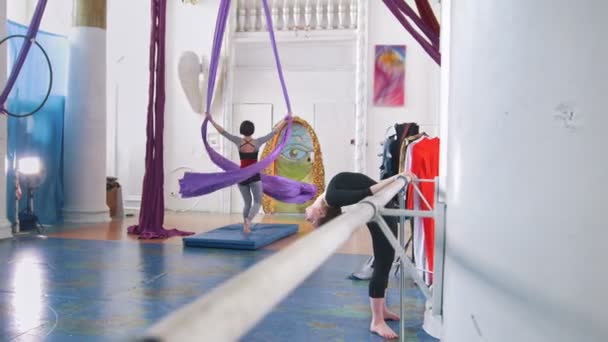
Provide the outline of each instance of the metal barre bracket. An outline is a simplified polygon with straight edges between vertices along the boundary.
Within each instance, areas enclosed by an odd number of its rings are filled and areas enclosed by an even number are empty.
[[[377,205],[370,201],[366,199],[361,201],[357,204],[367,204],[371,206],[374,211],[374,218],[380,211]]]

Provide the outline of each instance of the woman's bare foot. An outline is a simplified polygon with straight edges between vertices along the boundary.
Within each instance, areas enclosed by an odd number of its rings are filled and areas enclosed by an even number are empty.
[[[371,325],[370,326],[370,331],[377,334],[382,337],[388,339],[394,339],[398,337],[398,335],[386,324],[387,323],[383,321],[376,324],[375,325],[373,321]]]
[[[385,320],[394,321],[398,321],[400,318],[400,316],[394,313],[387,308],[385,306],[383,313],[384,318]]]
[[[249,220],[245,220],[243,226],[243,231],[246,235],[247,234],[251,233],[250,224],[248,221]]]

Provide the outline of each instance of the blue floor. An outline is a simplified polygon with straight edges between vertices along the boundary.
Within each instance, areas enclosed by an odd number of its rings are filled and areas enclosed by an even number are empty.
[[[272,253],[266,250],[246,251],[183,248],[179,245],[143,244],[124,242],[31,238],[23,238],[0,241],[0,341],[121,341],[137,335],[166,314],[187,303]],[[368,332],[370,315],[367,294],[367,283],[345,279],[348,274],[360,266],[367,257],[336,254],[287,298],[253,330],[242,341],[383,341]],[[421,292],[410,282],[407,301],[407,341],[436,341],[421,329],[424,305]],[[389,301],[397,312],[398,306],[398,289],[389,289]],[[399,324],[395,322],[391,324],[396,331]]]

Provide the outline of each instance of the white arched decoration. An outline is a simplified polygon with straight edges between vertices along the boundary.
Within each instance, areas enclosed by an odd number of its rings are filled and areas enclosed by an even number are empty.
[[[178,65],[178,74],[181,86],[190,105],[193,111],[200,114],[204,113],[204,104],[206,103],[207,87],[207,81],[209,69],[209,64],[205,56],[199,57],[195,52],[187,51],[181,55]],[[214,91],[215,97],[212,102],[212,109],[219,103],[217,98],[221,98],[223,93],[223,81],[225,72],[224,63],[225,58],[221,58],[218,69],[217,80]]]

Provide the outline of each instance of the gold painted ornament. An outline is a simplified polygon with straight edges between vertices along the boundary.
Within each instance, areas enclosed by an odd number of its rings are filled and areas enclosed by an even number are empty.
[[[292,204],[279,201],[272,198],[266,195],[263,198],[263,208],[266,213],[303,213],[306,207],[316,199],[319,195],[325,191],[325,178],[322,154],[318,138],[311,125],[301,118],[293,116],[292,134],[278,158],[267,168],[263,172],[269,175],[280,176],[315,185],[318,188],[315,197],[308,202],[303,204]],[[281,133],[276,135],[273,139],[266,144],[262,154],[262,159],[272,152],[282,137],[285,132],[285,128]]]

